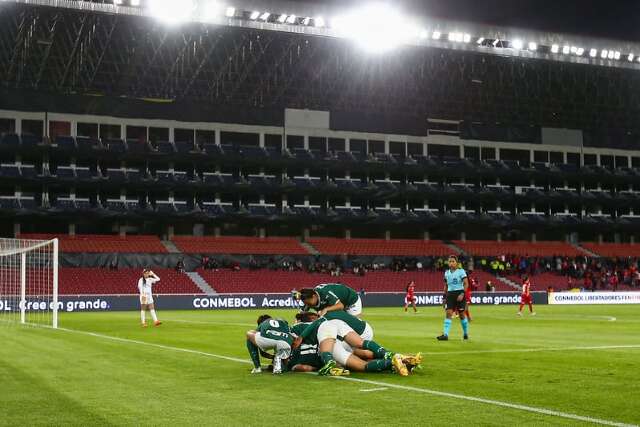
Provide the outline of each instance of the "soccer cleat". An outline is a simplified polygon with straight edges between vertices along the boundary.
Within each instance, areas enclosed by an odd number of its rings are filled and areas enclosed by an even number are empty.
[[[154,326],[159,326],[163,323],[162,322],[158,320],[154,322]]]
[[[330,361],[326,363],[323,367],[319,369],[318,374],[318,375],[322,376],[326,376],[330,374],[331,370],[337,367],[337,362],[336,364],[335,360],[330,360]]]
[[[383,357],[383,359],[387,360],[391,360],[395,354],[396,353],[390,352],[386,352]]]
[[[536,314],[536,312],[532,312],[531,315],[531,316],[535,316]]]
[[[282,372],[281,358],[275,357],[273,360],[273,374],[276,375],[281,374]]]
[[[144,328],[146,328],[148,326],[147,322],[144,322],[140,325]]]
[[[262,371],[261,367],[255,367],[251,370],[251,374],[258,374],[262,373]]]
[[[423,358],[422,354],[420,352],[414,355],[409,354],[407,355],[402,355],[402,360],[405,365],[411,370],[411,368],[416,367],[421,365]]]
[[[464,340],[468,340],[469,338],[468,334],[464,334],[463,338]]]
[[[437,340],[440,341],[447,341],[449,339],[448,335],[444,335],[444,334],[442,335],[437,337]]]
[[[395,372],[401,376],[408,376],[409,372],[402,359],[402,355],[398,354],[395,354],[392,359],[392,364],[395,369]]]
[[[348,376],[350,375],[350,371],[346,369],[339,367],[335,367],[331,369],[330,369],[328,374],[326,375],[329,376]]]
[[[522,312],[517,312],[518,317],[519,316],[522,316]]]

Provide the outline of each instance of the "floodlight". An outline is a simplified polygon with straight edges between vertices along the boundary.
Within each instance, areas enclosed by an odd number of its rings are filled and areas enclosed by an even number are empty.
[[[277,18],[277,22],[281,23],[285,23],[286,19],[287,19],[287,15],[286,14],[282,14]]]
[[[601,53],[601,58],[606,59],[608,55],[608,51],[606,50],[602,50]]]
[[[308,26],[310,24],[311,18],[309,17],[305,17],[302,22],[303,25]]]
[[[266,12],[265,12],[260,16],[260,20],[267,21],[270,16],[270,13]]]
[[[294,24],[296,21],[296,16],[294,15],[290,15],[286,20],[286,22],[290,24]]]
[[[113,0],[113,4],[117,6],[122,5],[123,1],[124,0]]]
[[[476,43],[479,45],[481,45],[485,40],[485,38],[484,37],[480,37],[480,39],[479,37]]]
[[[314,23],[316,27],[323,27],[325,26],[325,22],[323,18],[321,17],[317,17],[315,18],[314,19]]]
[[[627,58],[629,62],[633,62],[635,55],[632,53],[628,55],[628,58]]]
[[[523,41],[519,39],[517,39],[513,41],[512,44],[511,43],[513,49],[519,50],[523,48]]]
[[[173,0],[150,0],[147,2],[151,15],[158,19],[170,24],[176,24],[190,20],[192,17],[195,6],[194,0],[181,0],[180,2]]]
[[[621,56],[621,53],[618,51],[616,51],[614,55],[614,59],[619,60]]]
[[[432,37],[435,40],[439,40],[441,37],[441,33],[438,31],[434,31]]]
[[[585,49],[581,47],[580,46],[577,50],[576,54],[579,56],[582,56],[584,54],[585,50]]]
[[[132,7],[139,7],[140,5],[140,0],[131,0],[130,4],[131,4]]]
[[[562,53],[565,54],[573,53],[577,50],[575,47],[575,45],[572,49],[570,46],[566,45],[564,47],[563,45]]]
[[[537,43],[533,42],[529,42],[528,46],[528,50],[532,51],[536,51],[538,47]]]
[[[614,59],[615,53],[614,51],[609,51],[608,54],[608,59]]]
[[[236,9],[233,7],[227,7],[225,13],[226,16],[229,17],[234,17],[235,15]]]
[[[553,44],[551,48],[551,52],[554,53],[558,53],[559,51],[559,45],[555,44]]]
[[[570,51],[572,54],[576,54],[578,50],[579,49],[575,46],[571,46]]]
[[[451,31],[448,35],[448,39],[451,43],[452,42],[456,40],[456,34],[452,32]]]
[[[463,36],[463,42],[465,43],[469,43],[471,39],[471,35],[466,33]]]
[[[500,40],[499,39],[495,39],[492,44],[493,44],[494,47],[497,47],[500,42]]]
[[[590,49],[589,56],[593,58],[597,56],[597,49],[592,49],[594,48]]]
[[[251,21],[252,20],[256,20],[260,16],[260,12],[256,11],[253,11],[250,16]]]

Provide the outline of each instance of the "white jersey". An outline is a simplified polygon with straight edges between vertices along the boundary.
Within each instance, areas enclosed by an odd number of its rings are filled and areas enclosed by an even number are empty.
[[[161,279],[155,275],[147,278],[141,277],[138,281],[138,286],[140,297],[140,304],[153,304],[152,286]]]

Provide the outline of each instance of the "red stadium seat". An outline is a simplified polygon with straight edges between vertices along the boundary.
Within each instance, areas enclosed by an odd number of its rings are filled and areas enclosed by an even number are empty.
[[[534,243],[527,241],[454,241],[455,245],[462,249],[468,254],[478,256],[497,256],[509,254],[523,256],[553,256],[557,255],[564,256],[572,256],[587,255],[586,253],[565,242],[538,242]]]
[[[581,246],[582,246],[590,251],[602,256],[609,257],[621,257],[625,258],[630,257],[640,257],[640,244],[627,244],[605,243],[601,244],[595,243],[582,243]]]
[[[167,253],[167,250],[157,236],[147,235],[130,235],[126,236],[110,235],[77,235],[73,236],[67,235],[45,234],[22,234],[19,238],[28,239],[45,240],[52,239],[57,237],[60,241],[60,249],[62,252],[77,253]]]
[[[269,237],[265,238],[245,237],[232,237],[228,236],[216,237],[195,237],[177,236],[172,239],[173,242],[182,252],[191,254],[195,253],[204,254],[270,254],[293,255],[308,255],[309,253],[300,243],[296,238]]]
[[[452,249],[440,241],[411,239],[394,239],[390,240],[380,239],[347,239],[325,238],[312,238],[308,242],[321,253],[335,255],[345,254],[350,255],[370,255],[403,256],[423,256],[427,255],[440,256],[445,256],[450,255],[453,251]]]

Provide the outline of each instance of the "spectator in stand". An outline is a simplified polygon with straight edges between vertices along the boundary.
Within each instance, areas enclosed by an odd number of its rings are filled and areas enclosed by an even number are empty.
[[[117,258],[114,258],[109,265],[109,270],[118,270],[118,262]]]
[[[183,260],[184,259],[179,259],[175,267],[175,271],[179,273],[184,273],[185,271],[185,266]]]
[[[487,281],[486,284],[485,288],[486,292],[495,292],[495,287],[491,281]]]
[[[207,269],[209,264],[209,257],[206,255],[204,255],[201,259],[201,267],[205,269]]]
[[[616,273],[614,272],[609,278],[609,285],[612,291],[617,291],[618,283],[619,283],[618,278]]]

